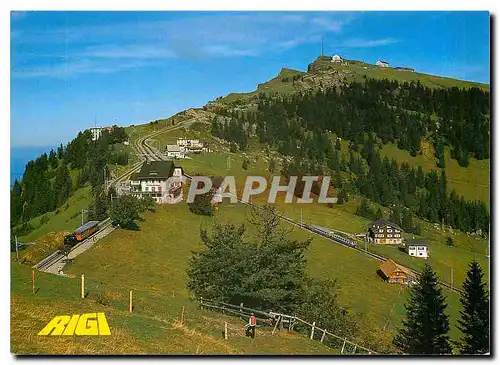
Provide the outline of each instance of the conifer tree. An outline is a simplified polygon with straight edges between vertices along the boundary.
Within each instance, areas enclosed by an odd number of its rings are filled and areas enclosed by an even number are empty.
[[[409,301],[406,305],[406,317],[403,321],[403,326],[399,329],[393,343],[402,351],[409,354],[450,354],[452,351],[449,338],[447,334],[449,330],[449,321],[448,316],[445,312],[447,306],[442,290],[439,286],[437,277],[434,271],[430,265],[424,264],[422,272],[417,283],[411,288]]]
[[[490,336],[489,315],[489,296],[486,282],[483,282],[483,273],[478,261],[472,261],[469,266],[466,278],[463,284],[463,291],[460,301],[463,307],[458,322],[458,327],[462,333],[462,337],[459,343],[460,352],[463,354],[484,354],[489,352],[489,340]]]

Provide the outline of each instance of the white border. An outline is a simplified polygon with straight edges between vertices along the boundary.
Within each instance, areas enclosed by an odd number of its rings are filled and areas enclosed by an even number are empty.
[[[16,361],[10,353],[10,264],[6,243],[9,236],[9,197],[7,188],[9,180],[10,150],[10,57],[6,56],[10,53],[10,10],[189,10],[409,10],[488,10],[494,14],[498,14],[499,1],[478,0],[460,3],[461,8],[457,9],[457,1],[420,0],[415,2],[407,2],[392,0],[376,1],[319,1],[315,0],[301,1],[284,1],[254,0],[245,2],[213,0],[209,2],[195,1],[182,1],[172,2],[143,0],[139,2],[109,1],[105,3],[101,0],[74,1],[46,0],[42,2],[32,0],[24,1],[10,1],[1,3],[2,55],[2,84],[3,119],[4,131],[1,135],[2,160],[3,164],[1,171],[3,184],[2,205],[3,206],[1,223],[4,250],[1,280],[2,290],[1,312],[3,320],[2,335],[1,364]],[[494,160],[497,173],[499,169],[497,147],[494,151]],[[43,359],[44,362],[62,361],[68,363],[74,359]],[[500,218],[496,215],[493,227],[500,227]],[[144,358],[134,358],[134,362],[144,363],[149,360]],[[425,362],[437,363],[439,359],[423,358]],[[283,357],[284,361],[295,363],[299,361]],[[107,359],[100,358],[93,360],[99,363],[104,363]],[[183,360],[164,358],[168,361],[175,363]],[[87,362],[92,359],[85,358],[77,361]],[[207,361],[218,362],[223,359],[218,358]],[[273,361],[259,358],[259,362]],[[496,38],[494,46],[498,47],[498,38]],[[497,198],[491,205],[496,207]],[[363,361],[358,359],[352,362],[357,363]],[[497,126],[494,133],[497,134],[499,127]],[[496,92],[494,94],[495,102],[497,101]],[[412,362],[419,360],[413,359],[407,359]],[[158,359],[148,359],[151,361],[157,361]],[[391,359],[383,358],[384,362]],[[491,137],[496,140],[496,135]],[[232,357],[229,361],[236,360]],[[329,359],[334,361],[339,359]]]

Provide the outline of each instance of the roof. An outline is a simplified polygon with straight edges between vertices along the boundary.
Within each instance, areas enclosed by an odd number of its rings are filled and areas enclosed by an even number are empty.
[[[181,151],[179,146],[177,145],[167,145],[166,148],[167,152],[179,152]]]
[[[387,220],[382,218],[383,219],[379,219],[372,223],[372,227],[382,227],[387,226],[387,225],[399,230],[404,231],[399,226]]]
[[[390,259],[381,264],[379,268],[382,272],[383,272],[386,277],[390,277],[394,272],[399,271],[404,272],[406,275],[413,276],[415,275],[408,269],[396,263],[391,259]]]
[[[427,241],[424,239],[418,239],[412,238],[414,239],[410,239],[406,240],[405,245],[406,246],[423,246],[427,247],[428,245]]]
[[[379,62],[389,64],[389,62],[381,60],[376,61]]]
[[[175,167],[172,161],[148,161],[144,162],[139,172],[136,176],[137,180],[146,179],[167,179],[173,175],[173,171]]]
[[[77,228],[74,232],[75,233],[81,233],[90,228],[95,226],[99,224],[99,221],[88,221],[88,222],[81,226]]]

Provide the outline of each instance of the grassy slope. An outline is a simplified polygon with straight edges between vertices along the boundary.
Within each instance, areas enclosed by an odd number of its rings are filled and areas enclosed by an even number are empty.
[[[201,248],[198,232],[199,226],[206,226],[214,219],[192,215],[185,205],[161,207],[157,213],[149,213],[139,232],[119,231],[105,239],[101,243],[77,258],[68,271],[77,275],[84,273],[99,283],[102,290],[107,291],[112,298],[119,297],[125,306],[129,288],[140,288],[140,297],[152,295],[170,296],[173,291],[176,296],[187,296],[186,281],[186,269],[188,265],[191,251]],[[333,243],[328,240],[315,236],[308,254],[310,273],[315,276],[337,278],[342,286],[341,302],[355,312],[363,314],[362,322],[374,322],[381,328],[387,321],[391,324],[387,330],[391,331],[399,324],[406,296],[406,289],[383,282],[377,275],[378,262],[355,251]],[[229,206],[221,207],[216,218],[224,222],[243,223],[247,212],[243,205]],[[163,304],[151,301],[147,306],[149,316],[164,310]],[[456,318],[458,298],[455,294],[450,293],[450,302],[452,318]],[[298,239],[306,239],[310,235],[304,231],[294,230],[291,234]],[[193,229],[186,230],[187,225]],[[247,235],[252,236],[251,229]]]
[[[178,235],[173,234],[167,246],[165,239],[149,227],[140,232],[118,231],[79,257],[70,271],[79,274],[86,273],[87,296],[85,300],[79,299],[80,281],[37,272],[37,292],[34,297],[31,292],[31,271],[28,267],[13,263],[12,270],[11,351],[16,353],[113,354],[141,353],[146,354],[332,354],[337,352],[298,334],[282,332],[272,337],[269,328],[259,329],[255,341],[243,336],[243,320],[200,310],[197,305],[188,298],[184,285],[184,269],[191,249],[199,246],[189,241],[186,246]],[[56,315],[89,313],[90,312],[105,312],[112,332],[111,337],[40,337],[36,334]],[[174,216],[159,213],[148,218],[148,224],[163,223]],[[128,314],[128,290],[134,288],[134,314]],[[228,321],[229,341],[224,341],[221,335],[225,321]],[[109,302],[104,306],[96,302],[97,294],[104,294]],[[180,327],[179,320],[184,306],[184,325]]]

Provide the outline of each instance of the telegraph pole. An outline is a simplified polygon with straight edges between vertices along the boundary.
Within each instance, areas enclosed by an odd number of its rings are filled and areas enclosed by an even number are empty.
[[[88,210],[86,209],[82,209],[82,227],[83,225],[83,215],[84,211],[86,213],[88,213]]]
[[[453,277],[454,272],[453,271],[453,267],[451,267],[451,288],[453,291],[453,280],[454,282]]]
[[[17,236],[15,236],[15,240],[16,254],[16,261],[20,260],[19,259],[18,250],[18,240]]]

